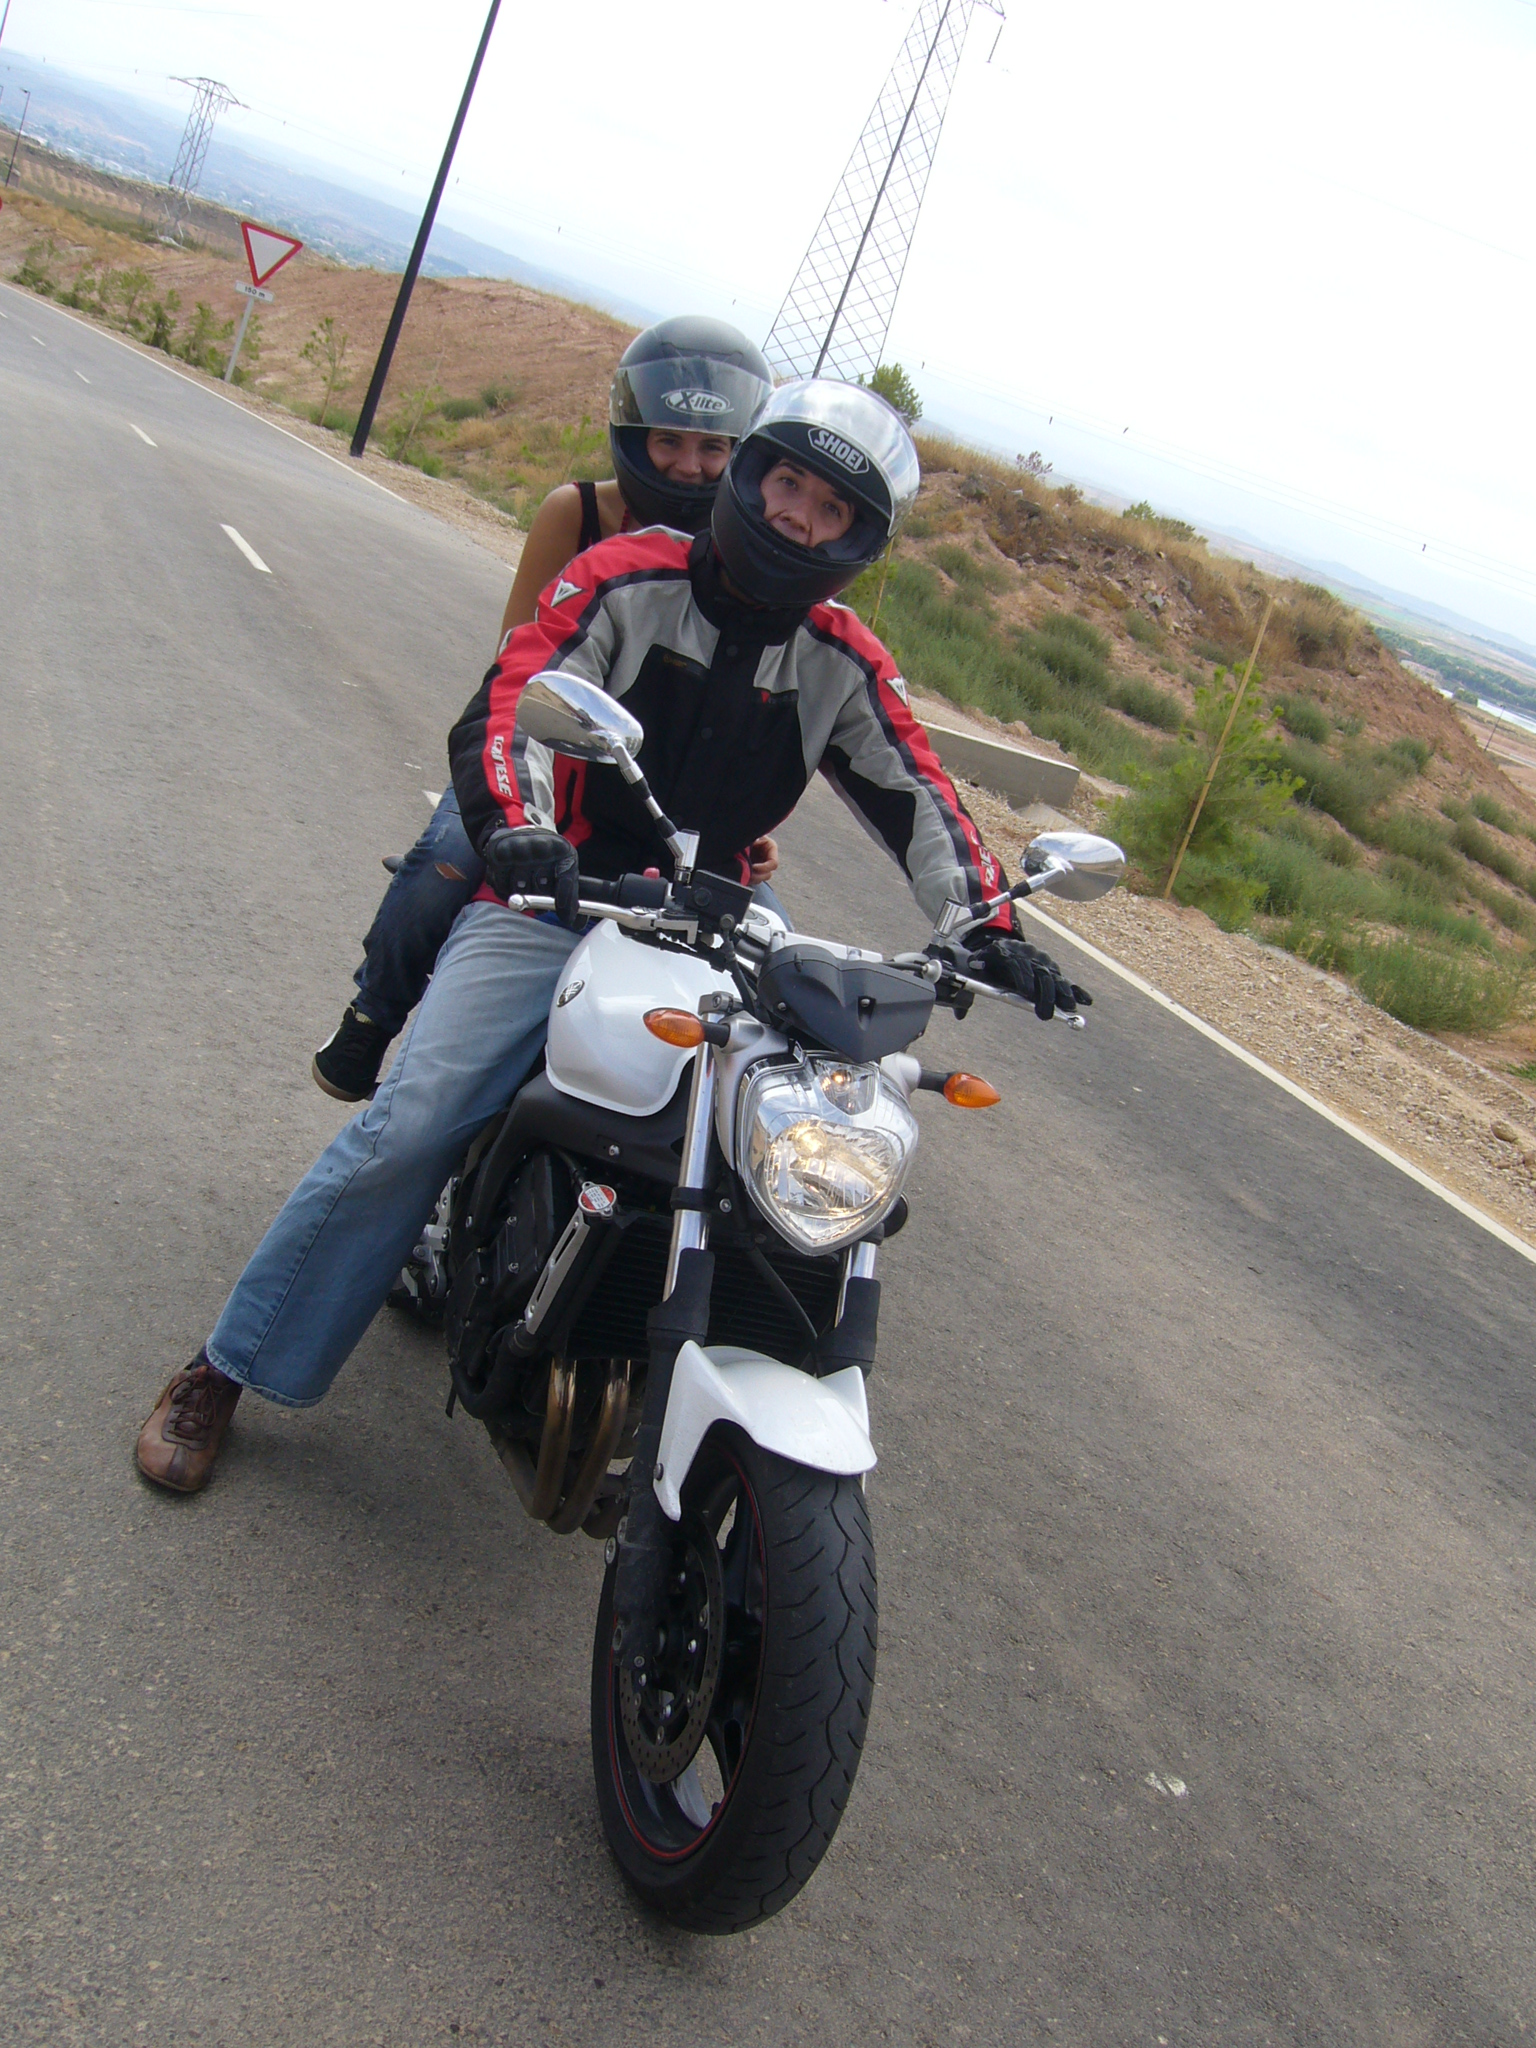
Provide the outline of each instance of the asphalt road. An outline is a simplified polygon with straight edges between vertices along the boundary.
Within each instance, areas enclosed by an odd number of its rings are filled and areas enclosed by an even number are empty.
[[[1101,997],[1083,1034],[988,1011],[931,1038],[1005,1089],[1003,1109],[969,1118],[927,1102],[911,1227],[887,1255],[883,1354],[871,1391],[881,1466],[870,1484],[882,1578],[881,1671],[867,1754],[845,1825],[811,1888],[754,1938],[702,1942],[652,1924],[628,1900],[598,1838],[584,1722],[597,1551],[529,1525],[476,1426],[447,1419],[434,1341],[381,1318],[323,1406],[299,1415],[245,1402],[214,1487],[191,1502],[153,1495],[132,1472],[132,1436],[167,1371],[192,1353],[276,1204],[339,1117],[308,1080],[309,1053],[339,1015],[386,851],[408,842],[443,778],[443,736],[490,652],[507,572],[466,540],[203,390],[7,287],[0,291],[0,699],[3,1401],[0,1405],[0,2027],[17,2043],[591,2043],[622,2027],[653,2043],[1514,2044],[1536,2023],[1532,1929],[1532,1504],[1536,1418],[1531,1269],[1511,1251],[1133,991],[1079,968]],[[819,793],[786,832],[786,894],[801,924],[853,940],[910,943],[922,929],[897,880]]]

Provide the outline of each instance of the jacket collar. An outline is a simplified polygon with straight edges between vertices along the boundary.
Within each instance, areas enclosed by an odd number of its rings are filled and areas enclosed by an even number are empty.
[[[729,632],[756,643],[778,645],[787,641],[809,616],[807,607],[779,608],[754,605],[734,595],[725,585],[720,563],[707,530],[694,538],[689,555],[689,577],[694,600],[709,622],[723,633]]]

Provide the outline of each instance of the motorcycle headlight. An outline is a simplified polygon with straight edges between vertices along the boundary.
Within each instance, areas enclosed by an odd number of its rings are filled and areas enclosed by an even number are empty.
[[[919,1128],[906,1102],[876,1067],[814,1056],[793,1065],[763,1066],[752,1075],[742,1092],[737,1125],[737,1167],[755,1203],[773,1226],[796,1247],[811,1252],[827,1251],[867,1233],[893,1206],[916,1147]]]

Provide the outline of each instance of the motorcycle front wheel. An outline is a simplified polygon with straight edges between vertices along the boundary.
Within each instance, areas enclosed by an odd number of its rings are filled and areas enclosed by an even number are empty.
[[[612,1647],[614,1566],[608,1568],[597,1622],[592,1675],[592,1741],[598,1800],[605,1837],[629,1884],[648,1905],[692,1931],[723,1934],[745,1930],[781,1910],[809,1880],[831,1842],[853,1786],[868,1720],[875,1672],[877,1599],[873,1551],[861,1480],[820,1473],[764,1451],[737,1430],[720,1427],[702,1445],[684,1488],[666,1590],[660,1647],[646,1692],[635,1694]],[[689,1759],[674,1776],[669,1751]]]

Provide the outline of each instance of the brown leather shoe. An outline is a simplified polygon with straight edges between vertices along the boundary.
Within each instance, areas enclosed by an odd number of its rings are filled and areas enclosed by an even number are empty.
[[[222,1374],[201,1354],[171,1379],[139,1434],[136,1459],[143,1476],[162,1487],[185,1493],[195,1493],[207,1484],[227,1427],[243,1390],[239,1383]]]

